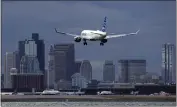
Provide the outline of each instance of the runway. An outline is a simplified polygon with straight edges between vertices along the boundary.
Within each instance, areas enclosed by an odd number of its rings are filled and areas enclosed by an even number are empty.
[[[19,102],[28,101],[26,102],[31,101],[172,101],[172,102],[176,101],[176,96],[152,96],[136,95],[138,96],[132,95],[123,95],[125,96],[119,95],[84,95],[80,96],[76,95],[2,95],[1,100],[3,102]]]

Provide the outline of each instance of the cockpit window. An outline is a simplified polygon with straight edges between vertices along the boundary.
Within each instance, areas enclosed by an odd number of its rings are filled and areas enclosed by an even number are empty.
[[[86,36],[86,33],[82,33],[83,36]]]

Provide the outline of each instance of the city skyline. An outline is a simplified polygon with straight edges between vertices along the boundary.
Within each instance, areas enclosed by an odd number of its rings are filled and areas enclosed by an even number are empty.
[[[175,24],[176,21],[175,16],[175,4],[173,1],[159,2],[155,1],[151,2],[146,1],[118,2],[113,1],[111,2],[68,2],[29,2],[16,2],[15,3],[5,2],[2,3],[3,7],[2,12],[2,53],[4,56],[5,52],[12,52],[17,50],[18,41],[30,38],[32,33],[39,33],[40,38],[44,40],[45,46],[45,59],[47,59],[48,51],[49,53],[50,44],[65,43],[75,42],[72,37],[63,36],[55,33],[53,28],[57,27],[64,31],[76,33],[84,29],[100,29],[102,24],[102,19],[106,14],[108,18],[108,32],[113,33],[125,33],[134,31],[140,28],[141,30],[137,36],[132,36],[110,40],[106,43],[104,47],[100,47],[98,42],[89,42],[89,45],[85,47],[82,43],[75,43],[75,54],[76,60],[90,60],[92,65],[95,67],[93,71],[100,69],[102,70],[104,60],[113,60],[116,67],[118,65],[117,60],[122,59],[147,59],[147,72],[155,72],[159,74],[161,70],[161,50],[162,44],[166,43],[170,43],[175,44],[175,35],[176,37]],[[85,9],[79,9],[83,7],[89,7],[93,10]],[[99,76],[101,71],[94,74]],[[73,16],[73,10],[78,12],[74,12],[76,15]],[[66,15],[61,13],[65,11]],[[46,5],[48,6],[45,11]],[[10,6],[12,8],[6,8]],[[29,10],[27,12],[23,10]],[[94,50],[100,50],[96,52]],[[91,55],[92,52],[95,55]],[[47,63],[47,60],[44,62]],[[47,67],[47,64],[44,65]],[[2,60],[4,59],[2,56]],[[117,68],[116,71],[117,74]]]

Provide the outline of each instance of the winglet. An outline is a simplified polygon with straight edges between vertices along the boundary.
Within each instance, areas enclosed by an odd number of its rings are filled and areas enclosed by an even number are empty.
[[[55,27],[55,32],[58,33],[57,29]]]
[[[55,27],[55,32],[58,33],[62,34],[66,34],[66,33],[58,31]]]
[[[137,33],[141,30],[139,28],[139,30],[134,34],[139,34]]]

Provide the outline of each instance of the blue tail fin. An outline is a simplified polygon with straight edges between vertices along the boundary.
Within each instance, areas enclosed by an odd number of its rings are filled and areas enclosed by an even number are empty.
[[[106,18],[105,16],[104,21],[101,31],[105,32],[106,30],[106,24],[107,16]]]

